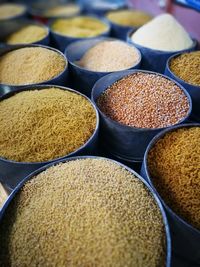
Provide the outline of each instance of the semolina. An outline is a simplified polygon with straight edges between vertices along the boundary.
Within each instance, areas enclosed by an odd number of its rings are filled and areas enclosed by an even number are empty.
[[[8,36],[7,40],[6,38],[6,43],[9,44],[28,44],[37,42],[43,39],[48,33],[46,28],[42,26],[32,24],[34,25],[28,25],[21,28],[15,32]]]
[[[26,8],[25,7],[24,5],[17,4],[11,3],[13,4],[9,3],[2,3],[4,4],[0,4],[0,20],[9,19],[16,16],[20,15],[24,13]]]
[[[187,83],[197,86],[200,86],[200,51],[194,51],[196,52],[185,53],[178,56],[174,58],[170,61],[170,69],[174,74]]]
[[[4,84],[13,85],[25,85],[44,82],[50,80],[54,78],[64,71],[66,67],[66,59],[60,54],[50,49],[42,47],[26,47],[24,48],[16,49],[4,54],[0,58],[0,83]]]
[[[25,91],[18,93],[11,97],[0,102],[0,156],[7,159],[19,162],[40,162],[52,160],[56,158],[64,156],[76,150],[86,143],[93,133],[96,126],[96,113],[91,103],[84,97],[74,92],[57,88],[48,88],[48,89]]]
[[[190,224],[200,230],[200,145],[200,127],[184,127],[167,133],[160,139],[154,145],[149,152],[148,157],[148,169],[154,185],[162,198],[172,210]]]
[[[95,37],[107,31],[108,30],[108,26],[106,24],[95,18],[87,16],[76,16],[78,17],[62,19],[58,19],[52,24],[51,28],[53,31],[62,35],[74,37],[81,38]]]
[[[26,266],[35,266],[90,267],[94,266],[103,267],[151,267],[164,266],[166,259],[166,242],[165,231],[161,213],[151,194],[144,184],[135,176],[124,168],[109,160],[100,158],[88,158],[70,161],[66,163],[61,163],[44,171],[25,184],[7,211],[0,227],[0,263],[1,267]]]
[[[139,62],[140,58],[139,51],[138,53],[137,49],[123,42],[119,41],[113,41],[108,40],[100,42],[91,48],[86,52],[78,63],[81,67],[85,68],[92,71],[107,72],[118,71],[131,68]]]
[[[120,10],[116,11],[111,11],[105,16],[112,22],[123,26],[138,27],[139,27],[143,25],[152,19],[152,16],[142,11],[136,10]]]
[[[191,39],[189,35],[183,27],[172,15],[168,14],[163,14],[156,17],[152,20],[144,25],[132,34],[131,38],[133,42],[139,45],[152,49],[163,51],[177,51],[191,48],[193,44],[193,40]]]
[[[61,5],[52,7],[48,9],[44,12],[44,15],[48,17],[60,17],[71,16],[75,15],[80,12],[80,7],[78,5],[72,4],[69,4],[65,5]]]

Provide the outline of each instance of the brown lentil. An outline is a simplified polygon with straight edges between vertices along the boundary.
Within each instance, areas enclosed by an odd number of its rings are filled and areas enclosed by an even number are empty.
[[[185,117],[189,110],[189,104],[186,96],[182,90],[172,81],[159,75],[139,72],[126,76],[114,83],[103,93],[100,96],[97,100],[97,104],[101,111],[113,120],[126,125],[141,128],[157,128],[166,127],[177,123]]]
[[[25,184],[14,200],[7,212],[0,227],[0,265],[4,267],[21,266],[61,266],[74,267],[78,266],[87,267],[97,266],[102,267],[130,267],[148,267],[165,266],[165,236],[164,227],[160,211],[151,194],[139,179],[123,168],[115,163],[105,159],[80,159],[54,166],[41,173]]]
[[[194,51],[196,52],[185,53],[178,56],[174,58],[170,61],[170,70],[177,76],[183,80],[188,83],[196,86],[200,86],[200,51]]]
[[[78,63],[80,66],[93,71],[106,72],[117,71],[127,69],[132,67],[138,63],[140,59],[139,53],[138,52],[135,48],[130,46],[125,43],[120,41],[115,41],[108,40],[100,42],[91,48],[86,52]]]
[[[183,128],[167,133],[153,146],[148,155],[148,168],[154,184],[160,195],[173,211],[187,221],[187,222],[200,230],[200,145],[200,127]]]
[[[61,73],[65,69],[66,63],[65,59],[61,55],[56,52],[46,48],[38,47],[25,47],[27,48],[22,48],[14,50],[5,54],[0,57],[0,83],[12,85],[23,85],[43,82],[51,79],[55,77]]]
[[[94,109],[90,102],[87,99],[80,95],[69,91],[56,88],[49,88],[40,90],[24,91],[0,102],[0,156],[12,160],[22,162],[38,162],[50,160],[66,155],[76,150],[86,142],[92,135],[96,126],[96,114]]]

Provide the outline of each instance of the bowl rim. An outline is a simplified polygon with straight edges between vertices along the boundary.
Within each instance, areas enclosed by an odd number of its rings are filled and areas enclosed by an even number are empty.
[[[178,86],[185,95],[187,99],[189,105],[189,109],[188,110],[187,115],[178,122],[172,125],[167,126],[159,128],[142,128],[131,126],[126,125],[116,121],[112,119],[102,112],[96,103],[97,99],[94,99],[94,93],[96,90],[96,86],[98,85],[111,76],[114,73],[111,73],[100,78],[94,85],[92,89],[91,96],[91,100],[92,100],[101,116],[106,120],[118,127],[124,128],[124,130],[132,130],[144,132],[149,132],[149,131],[153,132],[160,131],[170,128],[176,125],[179,125],[186,121],[190,116],[192,111],[192,100],[190,95],[184,87],[176,81],[166,75],[151,71],[145,70],[135,69],[131,69],[133,70],[128,70],[116,72],[113,72],[116,74],[123,74],[123,72],[126,72],[122,77],[118,78],[113,82],[109,85],[107,86],[105,90],[103,90],[99,96],[104,92],[106,91],[109,86],[127,76],[138,72],[156,75],[158,75],[171,81],[177,86]]]
[[[0,49],[0,58],[4,55],[12,51],[25,48],[29,48],[33,47],[37,48],[37,47],[50,50],[58,54],[63,58],[65,62],[65,66],[63,70],[59,74],[52,78],[51,79],[40,82],[33,83],[27,84],[19,84],[21,85],[10,84],[0,83],[0,87],[5,87],[20,88],[28,86],[35,85],[46,84],[52,82],[58,78],[66,72],[69,64],[67,59],[65,55],[59,50],[49,46],[38,44],[16,44],[18,45],[7,46]]]
[[[69,91],[85,98],[91,105],[92,106],[96,116],[96,123],[95,128],[89,139],[81,146],[77,148],[77,149],[68,154],[49,160],[44,161],[32,162],[20,161],[16,161],[2,157],[0,155],[0,161],[7,162],[19,165],[34,165],[36,166],[40,164],[49,164],[54,162],[58,160],[63,160],[67,157],[71,157],[80,150],[84,149],[95,137],[98,133],[99,129],[99,114],[93,102],[85,95],[71,88],[58,85],[52,85],[47,84],[43,85],[31,85],[18,90],[15,90],[4,95],[0,97],[0,102],[13,96],[24,91],[28,91],[41,90],[50,88],[54,88],[66,91]]]
[[[67,46],[64,52],[65,55],[68,61],[73,67],[85,72],[89,74],[100,74],[104,75],[109,74],[114,72],[115,73],[120,71],[97,71],[90,70],[80,66],[73,61],[70,60],[69,58],[70,58],[68,50],[73,48],[73,46],[78,44],[85,43],[95,42],[95,44],[85,51],[83,55],[82,56],[93,47],[97,45],[99,43],[105,41],[116,41],[121,42],[125,44],[134,49],[136,50],[139,57],[137,62],[132,66],[128,68],[124,69],[124,70],[128,70],[133,68],[137,66],[141,63],[142,59],[142,55],[139,49],[132,44],[125,42],[127,41],[120,40],[116,38],[110,37],[98,37],[91,40],[80,40],[72,43]]]
[[[4,204],[1,210],[0,211],[0,221],[1,221],[5,212],[9,205],[14,199],[15,195],[17,194],[27,181],[28,181],[35,178],[34,177],[53,166],[55,166],[61,163],[66,163],[72,161],[81,160],[90,158],[91,159],[106,160],[111,162],[121,167],[126,170],[130,173],[135,176],[135,178],[139,179],[141,183],[145,186],[145,189],[149,192],[151,197],[156,205],[162,217],[162,220],[163,226],[165,230],[166,248],[165,259],[165,265],[166,267],[170,267],[172,250],[171,237],[170,228],[166,213],[163,206],[162,202],[148,183],[142,176],[129,167],[115,160],[109,158],[97,156],[93,156],[89,155],[90,156],[76,156],[58,160],[42,167],[36,170],[30,174],[25,177],[15,188],[11,193]]]
[[[173,211],[161,196],[154,185],[149,171],[148,164],[147,162],[149,153],[153,146],[163,137],[167,134],[167,133],[176,131],[178,129],[185,128],[200,127],[200,123],[184,123],[186,124],[176,125],[170,128],[164,130],[159,133],[151,140],[146,149],[143,160],[143,166],[145,174],[147,177],[148,182],[163,204],[163,205],[175,218],[179,220],[190,229],[191,229],[200,235],[200,229],[195,228],[195,227],[190,224],[184,219]]]
[[[133,43],[137,48],[138,46],[138,49],[146,49],[150,51],[155,53],[156,51],[156,53],[167,54],[172,54],[172,55],[176,53],[186,52],[196,48],[198,43],[196,38],[193,38],[193,37],[189,35],[192,41],[193,41],[191,46],[187,48],[179,50],[172,51],[162,50],[155,49],[147,47],[141,45],[136,43],[137,42],[132,41],[131,36],[131,34],[135,32],[136,31],[132,29],[128,31],[127,36],[127,42]]]
[[[171,70],[170,65],[172,59],[173,61],[173,59],[182,55],[187,54],[198,52],[200,51],[197,50],[195,51],[190,51],[180,52],[173,55],[168,58],[166,65],[166,70],[169,72],[173,79],[177,80],[179,83],[183,83],[185,87],[186,86],[190,86],[195,88],[198,89],[200,88],[200,84],[199,86],[197,85],[192,84],[185,81],[179,77]]]
[[[60,37],[73,40],[73,42],[77,40],[77,41],[82,40],[86,40],[84,39],[91,40],[95,38],[99,37],[105,34],[109,34],[111,29],[111,26],[109,22],[103,17],[91,14],[87,15],[88,14],[83,15],[81,14],[79,15],[74,15],[70,17],[60,18],[56,18],[49,21],[49,23],[48,23],[51,34],[56,35]],[[69,20],[77,17],[86,18],[92,18],[97,20],[106,26],[106,29],[102,32],[95,36],[89,37],[76,37],[68,35],[65,34],[65,35],[58,32],[52,29],[52,25],[58,20],[62,19],[63,20]]]

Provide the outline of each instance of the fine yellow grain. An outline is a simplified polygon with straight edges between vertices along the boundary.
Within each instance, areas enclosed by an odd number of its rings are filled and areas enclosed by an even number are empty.
[[[0,227],[0,266],[5,267],[41,266],[46,267],[54,266],[65,267],[125,267],[153,267],[164,266],[166,257],[165,232],[161,214],[152,196],[142,182],[128,171],[109,160],[101,159],[82,159],[68,162],[50,168],[27,182],[10,207]]]
[[[6,19],[8,19],[15,16],[22,14],[25,10],[25,6],[17,4],[10,4],[6,3],[4,4],[0,4],[0,20],[3,19],[1,20]]]
[[[0,102],[0,156],[11,160],[23,162],[40,162],[54,159],[68,154],[76,150],[86,142],[92,135],[96,126],[96,114],[94,109],[90,102],[84,97],[78,94],[69,91],[56,88],[51,88],[47,89],[20,92],[13,96]]]
[[[66,5],[61,5],[53,7],[50,8],[45,11],[44,14],[45,16],[49,17],[70,16],[77,14],[80,10],[79,6],[74,4],[68,4]]]
[[[168,133],[153,146],[149,153],[148,160],[148,167],[154,184],[161,196],[170,208],[189,223],[200,230],[200,144],[200,127],[192,127],[188,128],[184,128]]]
[[[22,48],[14,50],[5,54],[0,57],[0,83],[11,85],[23,85],[43,82],[51,79],[55,77],[62,72],[65,68],[67,64],[65,60],[61,55],[56,52],[46,48],[38,47],[29,47],[27,48]]]
[[[53,31],[54,31],[60,34],[73,37],[77,37],[81,38],[86,37],[94,37],[99,35],[108,30],[108,26],[106,24],[95,18],[87,16],[80,16],[73,18],[59,19],[54,22],[51,27]]]
[[[136,10],[120,10],[118,11],[112,11],[107,14],[107,18],[111,21],[115,23],[120,25],[133,27],[137,27],[141,26],[146,23],[152,19],[152,16],[144,12]]]
[[[47,32],[46,28],[43,27],[38,25],[28,25],[21,28],[15,32],[10,35],[9,36],[6,41],[7,44],[26,44],[33,43],[39,41],[44,38],[47,34]]]
[[[91,48],[86,52],[78,63],[81,67],[94,71],[105,72],[118,71],[130,68],[137,64],[139,62],[140,58],[138,51],[132,46],[120,41],[111,41],[108,40],[100,42]]]

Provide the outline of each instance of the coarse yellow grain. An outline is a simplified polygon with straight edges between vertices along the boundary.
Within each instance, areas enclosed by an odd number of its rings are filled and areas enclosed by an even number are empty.
[[[98,35],[103,33],[108,30],[108,26],[106,24],[95,18],[87,16],[78,16],[74,18],[58,19],[51,25],[52,30],[60,34],[73,37],[81,38],[86,37],[84,38],[98,36]]]
[[[96,114],[94,109],[90,102],[84,97],[76,93],[67,90],[63,90],[56,88],[48,88],[48,89],[25,91],[18,93],[11,97],[0,102],[0,156],[12,160],[20,162],[41,162],[50,160],[67,155],[76,150],[86,143],[93,133],[96,126]]]
[[[41,47],[25,47],[27,48],[22,48],[14,50],[5,54],[0,57],[0,83],[4,84],[13,85],[25,85],[30,84],[39,83],[50,80],[58,75],[63,72],[67,64],[65,58],[60,54],[50,49],[45,48]]]
[[[148,156],[148,168],[154,184],[163,199],[171,209],[189,223],[200,230],[200,144],[200,127],[188,127],[175,130],[164,135],[151,149]]]
[[[200,86],[200,51],[196,51],[194,52],[186,53],[182,54],[177,57],[173,58],[170,62],[170,69],[174,74],[187,83],[197,86]]]
[[[0,4],[0,20],[7,19],[17,16],[21,14],[25,11],[25,6],[23,5],[17,4],[11,3],[13,4],[7,3],[3,3],[5,4]]]
[[[47,30],[45,27],[37,25],[28,25],[21,28],[15,32],[8,36],[8,37],[6,41],[7,44],[26,44],[33,43],[39,41],[44,38],[47,34]]]
[[[140,180],[128,171],[115,163],[105,159],[80,159],[54,166],[39,174],[26,184],[14,200],[0,226],[0,263],[2,267],[30,266],[89,267],[137,267],[156,267],[165,265],[166,255],[166,242],[165,231],[161,213],[150,192]]]
[[[137,27],[141,26],[146,23],[152,19],[152,16],[144,12],[137,10],[120,10],[118,11],[112,11],[107,14],[107,17],[110,21],[123,26]]]

